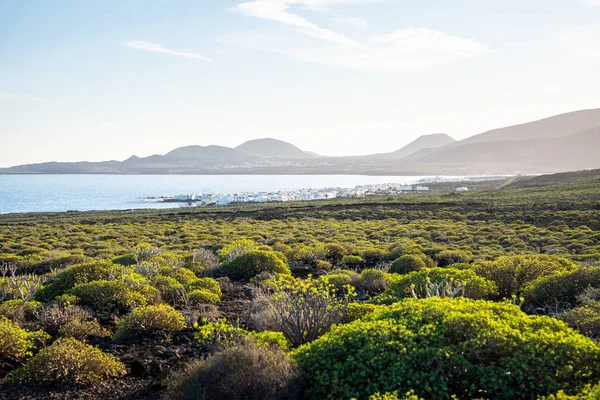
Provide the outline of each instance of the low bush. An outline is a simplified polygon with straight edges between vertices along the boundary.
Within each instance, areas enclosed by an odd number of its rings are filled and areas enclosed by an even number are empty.
[[[328,331],[331,326],[339,322],[343,316],[354,293],[351,289],[342,297],[338,297],[336,289],[321,280],[314,280],[310,278],[290,285],[281,286],[272,291],[258,290],[255,296],[255,307],[252,317],[257,326],[282,332],[292,345],[297,346],[311,341]]]
[[[121,376],[125,374],[125,367],[114,356],[104,353],[98,349],[72,338],[64,338],[56,341],[50,346],[42,350],[26,364],[22,367],[12,372],[7,376],[6,381],[11,383],[33,381],[59,381],[71,383],[90,383]]]
[[[414,390],[416,395],[428,398],[449,398],[468,399],[484,396],[496,399],[528,399],[562,390],[573,392],[600,378],[600,349],[589,339],[577,333],[560,321],[547,317],[529,316],[520,311],[518,306],[465,299],[449,299],[431,298],[422,300],[410,299],[394,304],[349,324],[336,326],[324,336],[295,350],[292,355],[298,362],[306,383],[306,397],[311,398],[366,398],[375,393]]]
[[[572,271],[577,268],[575,264],[561,257],[546,255],[512,255],[500,257],[496,260],[474,265],[473,268],[477,274],[487,279],[495,282],[498,288],[498,293],[500,298],[510,298],[514,296],[520,297],[525,289],[536,281],[544,277]]]
[[[106,337],[110,336],[110,332],[100,326],[98,322],[91,313],[76,305],[71,305],[53,304],[44,307],[37,313],[38,323],[44,330],[52,335],[59,335],[65,337],[72,337],[79,340],[83,340],[89,337]]]
[[[170,400],[218,400],[222,399],[237,400],[259,400],[296,399],[300,398],[300,391],[299,376],[296,364],[285,352],[274,348],[255,344],[248,342],[243,347],[239,346],[228,348],[203,360],[196,360],[191,363],[182,371],[172,374],[169,380],[168,391],[166,398]]]
[[[257,248],[258,244],[252,240],[244,239],[234,240],[233,242],[222,247],[218,254],[218,260],[221,262],[229,262]]]
[[[346,324],[362,318],[368,315],[377,310],[383,309],[381,308],[385,306],[382,306],[369,303],[354,302],[349,304],[342,317],[339,323]]]
[[[192,281],[186,286],[186,290],[191,291],[199,289],[204,289],[209,291],[219,296],[219,299],[222,294],[222,291],[219,283],[216,279],[210,278],[200,278]]]
[[[147,283],[144,278],[136,274],[131,274],[120,279],[111,281],[103,280],[79,284],[72,289],[67,293],[79,297],[78,303],[82,305],[87,306],[97,311],[106,311],[110,312],[117,311],[121,313],[127,312],[133,308],[155,303],[160,299],[158,290]]]
[[[531,312],[537,309],[538,311],[554,313],[573,307],[578,303],[577,297],[590,287],[595,288],[600,288],[600,267],[581,267],[573,271],[566,272],[541,278],[529,287],[523,292],[524,301],[524,309]]]
[[[390,281],[387,275],[384,271],[376,269],[365,269],[361,271],[359,276],[353,279],[352,283],[355,288],[359,291],[374,295],[384,290],[388,287]]]
[[[424,258],[418,254],[408,254],[400,257],[393,261],[390,266],[389,271],[390,273],[407,274],[411,272],[418,271],[427,267]]]
[[[469,262],[473,260],[473,256],[470,252],[462,250],[445,250],[440,252],[435,255],[435,259],[439,267],[446,267],[454,263],[465,262]]]
[[[86,263],[78,264],[70,267],[58,273],[48,284],[43,287],[36,293],[35,297],[36,301],[47,302],[64,293],[78,284],[101,280],[112,280],[127,274],[131,272],[131,268],[127,267],[107,261],[93,261]]]
[[[10,357],[18,359],[24,358],[31,355],[36,345],[44,342],[50,338],[44,331],[29,332],[21,328],[13,322],[2,316],[0,316],[0,359],[6,357]]]
[[[364,268],[373,268],[384,260],[386,255],[384,251],[376,248],[371,248],[373,249],[368,249],[362,252],[361,256],[364,261]]]
[[[233,280],[239,281],[244,280],[249,280],[253,277],[263,272],[290,274],[291,272],[286,262],[285,256],[281,253],[270,251],[252,250],[221,266],[221,272]]]
[[[413,297],[413,291],[419,298],[428,297],[427,288],[428,282],[437,283],[445,281],[454,287],[461,286],[465,289],[460,291],[456,296],[462,296],[473,299],[488,299],[496,294],[496,288],[494,283],[484,278],[477,276],[475,272],[471,270],[459,270],[451,268],[427,268],[397,277],[392,280],[388,288],[373,300],[378,303],[383,304],[390,304],[401,299]]]
[[[583,306],[568,310],[561,314],[557,315],[557,318],[563,321],[571,327],[578,330],[585,335],[595,339],[600,338],[600,312],[596,309],[587,306]]]
[[[206,289],[194,289],[187,294],[188,298],[189,305],[196,306],[202,304],[217,304],[220,300],[220,296],[217,294]]]
[[[330,273],[320,276],[319,280],[327,284],[335,289],[338,293],[343,293],[348,291],[347,287],[360,279],[360,274],[353,271],[347,270],[335,270]]]
[[[8,300],[0,303],[0,316],[3,316],[15,322],[21,322],[32,321],[36,319],[35,315],[37,311],[41,305],[41,303],[34,301],[23,302],[22,300]]]
[[[169,305],[163,304],[158,305],[135,308],[132,312],[124,317],[118,324],[115,336],[115,340],[120,341],[125,341],[130,339],[134,339],[144,334],[152,332],[160,332],[164,334],[177,331],[185,328],[185,320],[182,314]]]
[[[177,279],[167,276],[157,275],[151,279],[152,284],[160,293],[161,298],[168,303],[175,306],[182,302],[182,297],[185,293],[184,285],[180,283]]]
[[[176,279],[180,284],[184,285],[188,285],[193,281],[197,279],[196,274],[191,270],[183,267],[181,268],[161,267],[158,272],[159,275]]]
[[[359,256],[353,255],[345,255],[341,260],[340,265],[347,269],[358,270],[364,268],[365,262],[363,258]]]

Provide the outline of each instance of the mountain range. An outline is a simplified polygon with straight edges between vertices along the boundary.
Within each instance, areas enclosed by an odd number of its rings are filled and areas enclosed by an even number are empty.
[[[326,157],[300,149],[292,144],[271,138],[250,140],[234,148],[219,146],[188,146],[175,149],[165,154],[146,157],[133,156],[123,161],[87,162],[49,162],[17,166],[10,168],[0,169],[0,173],[102,173],[125,174],[235,174],[241,173],[266,174],[338,174],[416,175],[421,174],[463,175],[468,174],[525,174],[548,173],[587,169],[600,168],[600,158],[597,153],[600,148],[600,108],[567,113],[536,121],[489,131],[458,141],[445,134],[425,135],[393,152],[362,156],[342,157]]]

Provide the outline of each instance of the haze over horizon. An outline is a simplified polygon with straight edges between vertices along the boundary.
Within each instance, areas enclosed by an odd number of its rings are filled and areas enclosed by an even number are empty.
[[[600,52],[600,0],[509,0],[496,4],[474,0],[447,0],[444,4],[412,0],[227,0],[216,2],[172,1],[106,1],[98,4],[64,1],[34,1],[0,3],[0,167],[48,161],[98,161],[159,154],[187,145],[218,145],[234,147],[250,139],[272,137],[323,155],[336,156],[382,153],[396,150],[424,134],[445,133],[458,140],[493,129],[581,109],[598,108]]]

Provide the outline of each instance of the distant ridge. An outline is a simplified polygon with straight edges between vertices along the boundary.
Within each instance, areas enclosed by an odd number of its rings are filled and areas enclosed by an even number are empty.
[[[271,138],[260,139],[250,140],[236,147],[235,150],[249,155],[263,157],[269,157],[293,159],[304,158],[310,158],[312,155],[289,143],[279,140]]]
[[[456,140],[445,134],[439,133],[441,134],[435,134],[423,135],[400,149],[390,153],[377,154],[376,157],[392,159],[402,159],[419,152],[429,149],[437,149],[456,142]]]
[[[213,145],[209,146],[185,146],[170,151],[164,155],[157,154],[146,157],[132,156],[124,161],[84,162],[50,162],[24,165],[0,169],[1,174],[42,174],[47,173],[68,174],[322,174],[407,175],[431,175],[435,174],[460,175],[489,174],[541,174],[600,168],[600,158],[597,153],[600,148],[600,108],[567,113],[523,124],[488,131],[457,142],[446,134],[423,135],[400,149],[389,153],[348,157],[327,157],[304,151],[290,143],[272,138],[250,140],[234,148]],[[368,140],[365,135],[361,140]]]
[[[493,130],[489,131],[470,137],[459,142],[461,144],[466,144],[487,142],[510,141],[519,141],[539,139],[547,139],[561,137],[578,132],[581,132],[595,127],[600,126],[600,109],[590,109],[566,113],[535,121]]]

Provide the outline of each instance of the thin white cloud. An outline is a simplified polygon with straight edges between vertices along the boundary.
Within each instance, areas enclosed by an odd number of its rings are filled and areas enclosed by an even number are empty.
[[[316,10],[336,5],[370,2],[374,0],[255,0],[241,3],[229,10],[254,17],[276,21],[282,24],[293,27],[302,34],[321,40],[321,43],[300,44],[298,40],[284,31],[263,30],[228,35],[220,38],[221,41],[257,50],[277,53],[299,60],[336,67],[373,72],[393,72],[410,69],[422,69],[453,62],[490,52],[490,47],[474,39],[455,37],[443,32],[422,28],[413,28],[401,29],[388,34],[365,35],[359,40],[350,39],[346,36],[321,27],[301,16],[290,11],[292,4]],[[346,21],[366,29],[366,20],[356,18]]]
[[[589,4],[595,5],[599,5],[600,7],[600,0],[578,0],[579,2]]]
[[[311,37],[330,42],[346,45],[355,45],[356,43],[345,35],[336,33],[328,29],[322,28],[299,15],[288,12],[291,4],[303,4],[312,8],[335,3],[340,3],[339,1],[315,0],[256,0],[258,1],[245,2],[229,9],[229,11],[241,13],[245,15],[274,21],[294,27],[300,32]]]
[[[158,53],[174,55],[193,59],[197,59],[205,61],[212,61],[206,57],[199,54],[179,51],[173,50],[166,48],[160,44],[143,41],[133,40],[135,41],[128,41],[123,43],[123,46],[143,51],[156,52]]]
[[[224,36],[219,39],[223,43],[245,47],[250,49],[281,54],[297,60],[347,69],[381,73],[398,72],[409,70],[420,70],[458,61],[471,57],[491,52],[489,46],[475,40],[455,37],[442,32],[426,29],[419,29],[409,28],[396,31],[390,34],[369,36],[358,46],[345,46],[333,44],[308,47],[289,45],[293,40],[288,36],[269,30],[246,32]]]
[[[600,25],[590,26],[581,27],[571,31],[562,33],[560,37],[561,42],[569,48],[575,55],[598,61],[600,61]]]

